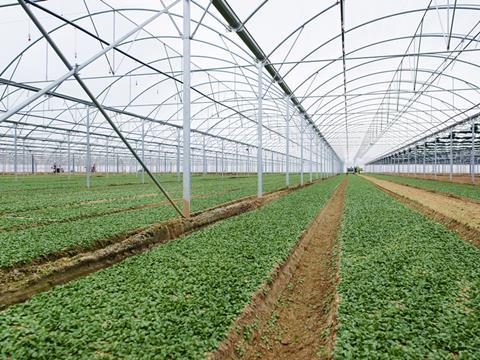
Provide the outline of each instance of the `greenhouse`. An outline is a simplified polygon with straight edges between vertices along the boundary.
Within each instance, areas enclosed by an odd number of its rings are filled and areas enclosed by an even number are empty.
[[[480,353],[480,0],[444,0],[366,1],[194,0],[0,0],[2,47],[0,75],[0,358],[5,359],[392,359],[476,359]]]

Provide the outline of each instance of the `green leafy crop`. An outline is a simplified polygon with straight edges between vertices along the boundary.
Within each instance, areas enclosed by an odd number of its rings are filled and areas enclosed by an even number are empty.
[[[338,289],[340,300],[337,317],[338,322],[335,358],[404,359],[480,359],[480,250],[439,225],[425,218],[374,187],[371,183],[357,177],[351,177],[347,188],[341,237],[340,283]]]
[[[0,356],[15,359],[61,359],[65,358],[106,359],[132,358],[139,359],[200,359],[207,352],[215,349],[228,331],[233,321],[249,301],[252,294],[265,280],[275,265],[285,259],[303,230],[318,212],[342,179],[336,177],[286,195],[259,209],[222,221],[195,233],[154,248],[140,255],[131,257],[120,263],[44,293],[35,296],[25,303],[9,307],[0,315]]]
[[[480,200],[480,187],[472,184],[466,184],[436,180],[413,178],[405,176],[401,176],[377,174],[370,174],[373,176],[382,180],[387,180],[401,184],[410,185],[424,189],[438,191],[475,200]]]
[[[97,240],[114,236],[171,218],[176,215],[172,208],[158,192],[152,184],[139,184],[134,175],[119,175],[106,178],[94,178],[95,184],[89,191],[82,187],[78,181],[84,181],[83,177],[75,176],[69,177],[41,176],[26,177],[17,183],[11,183],[0,177],[5,189],[1,192],[0,218],[0,268],[30,261],[35,258],[67,249],[89,247]],[[192,182],[192,210],[197,211],[242,197],[254,194],[256,190],[256,176],[227,177],[211,176],[194,176]],[[284,177],[280,174],[266,175],[264,184],[265,192],[284,187]],[[173,197],[180,198],[181,184],[174,176],[165,177],[161,179]]]

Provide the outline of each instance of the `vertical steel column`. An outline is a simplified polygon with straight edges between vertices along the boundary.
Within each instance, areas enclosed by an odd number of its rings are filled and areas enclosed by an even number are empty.
[[[414,161],[415,162],[414,167],[414,174],[416,177],[417,173],[417,153],[418,147],[419,146],[415,145]]]
[[[107,136],[106,143],[106,164],[105,168],[107,176],[108,176],[109,172],[109,139]]]
[[[70,175],[71,169],[71,147],[70,130],[67,134],[67,170]]]
[[[142,118],[142,150],[141,157],[142,163],[145,163],[145,120],[146,119]],[[143,185],[145,182],[145,175],[144,177],[145,172],[143,167],[142,165],[141,172],[141,180]]]
[[[203,175],[204,177],[207,173],[207,169],[206,154],[206,138],[204,134],[203,138],[202,147],[202,159],[203,157],[202,164]]]
[[[453,129],[450,129],[450,157],[449,155],[450,165],[449,176],[449,180],[452,181],[453,175]]]
[[[304,120],[302,116],[300,118],[300,144],[300,150],[301,157],[300,162],[300,184],[303,185],[304,183]]]
[[[116,157],[116,173],[118,174],[120,172],[119,155],[117,152]]]
[[[271,155],[271,173],[274,173],[274,154],[272,150]]]
[[[235,165],[236,173],[238,176],[239,170],[239,156],[238,147],[238,143],[235,144],[236,150]]]
[[[35,170],[35,164],[34,155],[35,154],[31,153],[31,173],[34,174]]]
[[[286,152],[285,159],[286,163],[285,174],[285,183],[288,188],[289,184],[290,162],[290,107],[288,97],[286,99],[286,137],[285,135],[286,141]]]
[[[331,174],[332,176],[335,175],[336,170],[335,169],[335,159],[334,154],[332,148],[330,152],[331,160],[331,166],[332,172]]]
[[[472,184],[475,184],[475,124],[474,119],[472,116],[471,123],[472,132],[471,130],[472,137],[471,150],[471,156],[470,160],[471,168],[471,180]]]
[[[262,197],[262,175],[263,171],[262,156],[263,146],[262,142],[263,140],[262,135],[263,99],[263,62],[258,62],[258,82],[257,99],[258,103],[257,118],[257,197]]]
[[[176,171],[177,181],[180,181],[180,129],[177,128],[177,135],[176,154]]]
[[[18,159],[17,146],[17,123],[15,123],[14,126],[14,174],[17,175],[17,163]]]
[[[190,216],[190,115],[190,105],[190,93],[191,73],[190,69],[191,65],[190,59],[191,55],[190,48],[190,0],[183,0],[183,32],[182,36],[183,40],[183,214],[186,218]]]
[[[309,182],[312,182],[313,180],[313,130],[309,137],[310,138],[309,145]]]
[[[72,172],[75,173],[75,152],[72,156]]]
[[[435,139],[434,146],[434,177],[437,178],[437,139]]]
[[[224,154],[224,139],[222,139],[221,142],[221,172],[222,178],[223,178],[225,170],[224,163],[225,159]]]
[[[426,174],[426,143],[425,141],[423,148],[423,175],[425,178]]]
[[[86,140],[87,144],[86,165],[86,187],[90,189],[90,183],[91,163],[90,142],[90,107],[87,106],[86,111],[87,111],[86,118],[86,134],[87,138]]]
[[[161,174],[161,146],[159,142],[158,146],[157,163],[157,173]]]
[[[320,142],[318,137],[316,137],[316,179],[320,178],[319,177],[319,144]]]
[[[326,164],[325,159],[326,153],[326,149],[323,139],[320,143],[321,148],[321,177],[323,180],[326,176],[325,177],[326,171]]]
[[[22,172],[25,173],[26,171],[26,158],[25,149],[26,151],[25,143],[25,139],[23,139],[22,142]]]

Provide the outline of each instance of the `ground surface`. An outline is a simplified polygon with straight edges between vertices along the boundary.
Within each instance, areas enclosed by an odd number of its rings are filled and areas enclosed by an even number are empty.
[[[386,180],[398,183],[432,191],[451,195],[476,201],[480,203],[480,189],[477,185],[459,183],[446,181],[417,178],[405,176],[399,176],[391,174],[388,175],[384,174],[365,174],[382,180]]]
[[[98,175],[92,178],[92,186],[89,190],[85,188],[83,175],[41,175],[18,177],[0,175],[0,246],[3,250],[0,254],[0,268],[29,262],[40,257],[57,257],[77,248],[97,248],[97,243],[115,242],[125,234],[176,216],[175,212],[151,182],[142,183],[139,176],[129,174],[108,176]],[[217,176],[192,176],[192,211],[198,211],[256,193],[257,176],[233,175]],[[174,174],[164,174],[159,177],[160,181],[175,200],[179,203],[181,195],[181,183]],[[264,192],[285,187],[284,174],[266,174],[264,180]],[[293,173],[291,183],[295,184],[299,177]]]
[[[0,314],[0,358],[24,359],[37,358],[125,358],[200,359],[219,345],[235,319],[249,302],[253,293],[268,280],[268,276],[274,267],[285,260],[304,230],[317,215],[340,181],[338,176],[285,195],[263,207],[219,222],[187,236],[169,242],[107,268],[37,295],[22,304],[12,305]]]
[[[429,191],[411,187],[371,177],[366,177],[375,184],[383,188],[393,192],[401,196],[419,203],[446,217],[450,218],[469,227],[480,230],[480,204],[466,200],[446,196],[438,193],[434,193]]]
[[[468,184],[472,184],[471,174],[453,174],[451,180],[449,174],[437,174],[436,176],[431,174],[415,174],[395,174],[399,176],[409,177],[421,179],[426,179],[442,181],[450,181],[457,183]],[[480,174],[476,174],[475,179],[475,185],[480,185]]]
[[[342,359],[480,359],[480,270],[478,266],[480,258],[480,250],[436,222],[426,218],[419,212],[411,209],[379,189],[372,183],[358,176],[351,176],[346,193],[340,240],[340,281],[337,289],[339,300],[334,358]]]
[[[334,195],[327,203],[320,213],[318,223],[313,224],[316,231],[306,247],[302,255],[290,281],[273,306],[266,321],[260,322],[261,326],[257,330],[251,341],[243,343],[240,348],[241,357],[237,352],[236,357],[243,359],[301,359],[326,358],[330,357],[334,339],[335,289],[337,278],[337,267],[336,244],[337,234],[341,219],[346,181],[344,181]]]

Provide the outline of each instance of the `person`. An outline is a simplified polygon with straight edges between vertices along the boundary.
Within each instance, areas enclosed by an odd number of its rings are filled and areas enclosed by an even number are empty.
[[[52,169],[53,169],[53,173],[56,174],[57,172],[57,167],[56,163],[54,163]]]

